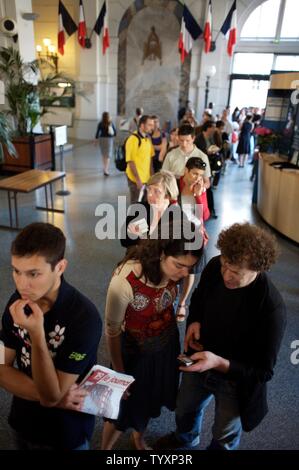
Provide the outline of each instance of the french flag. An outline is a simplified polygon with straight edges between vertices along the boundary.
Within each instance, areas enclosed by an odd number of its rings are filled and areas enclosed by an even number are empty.
[[[102,30],[103,28],[102,46],[102,51],[104,56],[106,51],[106,50],[110,45],[110,41],[108,25],[108,17],[107,13],[106,2],[104,2],[99,15],[97,19],[96,23],[94,27],[94,31],[99,35],[100,35]]]
[[[66,32],[68,36],[71,36],[76,30],[77,32],[77,26],[63,4],[61,0],[59,0],[58,17],[58,46],[57,48],[60,54],[64,56],[64,47],[67,37],[66,39]]]
[[[182,64],[184,63],[185,57],[190,53],[193,44],[193,40],[196,40],[203,32],[202,30],[192,15],[189,9],[184,4],[182,19],[181,28],[178,45],[179,50]]]
[[[204,51],[205,49],[205,54],[209,52],[211,47],[212,33],[212,9],[211,0],[209,0],[207,12],[205,25],[204,28],[204,32],[203,36],[205,44]]]
[[[104,17],[104,23],[103,40],[102,47],[103,55],[105,55],[106,50],[110,45],[110,39],[108,25],[108,18],[107,11]]]
[[[226,37],[227,34],[229,30],[229,35],[228,39],[227,50],[229,56],[232,56],[233,52],[233,49],[236,43],[237,35],[237,19],[236,0],[234,0],[234,1],[230,10],[220,30]]]
[[[80,0],[79,5],[79,15],[78,34],[78,41],[82,48],[85,48],[85,42],[87,34],[86,27],[85,17],[84,13],[83,2],[84,1]]]

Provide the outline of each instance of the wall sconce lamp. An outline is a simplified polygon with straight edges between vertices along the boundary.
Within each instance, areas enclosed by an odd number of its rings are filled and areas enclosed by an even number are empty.
[[[41,45],[37,45],[36,48],[37,53],[39,59],[45,59],[50,62],[52,62],[55,68],[56,75],[58,72],[58,59],[59,59],[58,55],[56,51],[56,47],[52,44],[51,45],[51,41],[49,38],[45,38],[44,37],[43,42],[45,49],[45,53],[43,53],[43,48]]]
[[[216,73],[216,67],[213,65],[209,66],[208,65],[205,69],[206,82],[205,83],[205,104],[204,106],[206,110],[208,106],[209,85],[209,82],[211,77],[213,77]]]

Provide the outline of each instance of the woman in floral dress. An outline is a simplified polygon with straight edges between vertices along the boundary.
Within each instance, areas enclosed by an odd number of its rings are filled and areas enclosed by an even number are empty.
[[[107,342],[113,368],[117,371],[133,375],[135,379],[127,394],[121,402],[120,411],[117,421],[105,421],[102,442],[102,450],[111,450],[120,434],[129,428],[133,429],[132,439],[135,446],[138,450],[150,449],[144,441],[144,435],[149,420],[159,416],[163,405],[174,411],[179,377],[177,358],[180,352],[179,335],[174,314],[173,303],[177,294],[176,286],[179,280],[189,274],[189,270],[197,263],[202,254],[202,240],[187,244],[184,235],[186,233],[183,229],[181,239],[176,239],[170,234],[169,239],[158,240],[150,239],[140,241],[138,245],[132,249],[115,271],[109,286],[106,305],[105,320]]]

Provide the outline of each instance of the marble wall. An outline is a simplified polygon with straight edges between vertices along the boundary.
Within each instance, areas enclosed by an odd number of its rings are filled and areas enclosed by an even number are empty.
[[[176,121],[179,99],[186,101],[188,97],[190,67],[191,61],[189,57],[182,67],[178,50],[178,41],[182,11],[182,6],[175,0],[158,1],[151,2],[135,2],[126,12],[120,24],[119,37],[118,78],[118,114],[128,116],[134,115],[136,107],[143,107],[146,114],[157,114],[163,123],[169,119],[173,126]],[[147,55],[152,42],[154,53]]]
[[[150,7],[146,7],[135,15],[128,30],[127,41],[126,93],[126,114],[133,115],[137,106],[142,106],[146,114],[158,114],[163,122],[169,119],[173,121],[176,116],[178,102],[179,98],[180,72],[181,66],[177,46],[180,28],[180,26],[174,14],[169,12],[163,15],[160,8],[155,9]],[[161,49],[161,61],[154,54],[143,61],[144,44],[147,45],[152,26],[154,26],[156,34],[160,41]]]

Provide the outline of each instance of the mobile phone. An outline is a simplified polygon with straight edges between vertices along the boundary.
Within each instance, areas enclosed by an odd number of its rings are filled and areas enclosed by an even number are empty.
[[[185,355],[182,355],[178,357],[178,362],[179,360],[180,365],[186,366],[187,367],[193,364],[194,364],[195,361],[193,360],[189,357]]]
[[[28,317],[29,316],[33,313],[31,308],[30,306],[26,304],[23,310],[24,310],[24,314]]]

